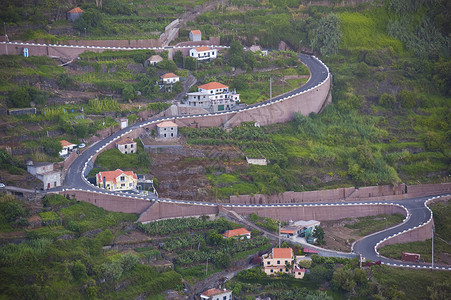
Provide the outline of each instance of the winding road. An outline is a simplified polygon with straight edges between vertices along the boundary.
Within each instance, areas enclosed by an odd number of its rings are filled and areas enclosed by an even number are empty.
[[[166,117],[154,118],[140,122],[119,131],[87,148],[83,153],[76,158],[67,172],[64,186],[53,190],[56,191],[79,190],[90,192],[123,196],[151,201],[194,204],[199,205],[214,206],[218,203],[198,202],[155,198],[121,192],[113,192],[98,188],[87,181],[84,175],[88,173],[90,169],[88,166],[92,163],[92,159],[94,155],[103,150],[106,146],[134,130],[148,125],[166,120],[172,120],[215,115],[222,114],[229,114],[254,109],[274,103],[279,101],[283,101],[292,96],[306,92],[319,86],[329,78],[330,74],[327,66],[314,56],[300,54],[299,56],[303,63],[309,67],[311,74],[309,81],[302,87],[282,95],[269,100],[248,106],[239,110],[234,110],[209,114]],[[328,206],[351,205],[396,205],[405,209],[407,217],[402,223],[396,226],[366,237],[356,242],[353,246],[353,252],[361,255],[365,258],[374,261],[380,261],[384,264],[392,266],[416,268],[432,268],[431,264],[416,264],[412,263],[408,264],[392,259],[390,259],[380,256],[377,250],[377,246],[383,241],[387,239],[410,230],[426,225],[432,221],[432,213],[425,203],[432,198],[425,197],[419,198],[406,199],[398,202],[358,202],[309,204],[279,204],[257,205],[229,204],[221,204],[226,208],[231,209],[242,206],[255,207],[263,206],[275,208],[290,206]],[[434,269],[445,270],[451,270],[451,268],[446,266],[434,266]],[[329,250],[324,251],[334,252]]]

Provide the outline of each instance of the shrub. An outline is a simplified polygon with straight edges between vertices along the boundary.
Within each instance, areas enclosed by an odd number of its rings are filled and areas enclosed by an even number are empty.
[[[396,101],[395,97],[393,95],[385,93],[383,93],[379,98],[379,102],[378,100],[379,105],[380,105],[386,108],[393,108],[394,105]]]
[[[403,90],[399,91],[397,96],[398,100],[403,108],[411,108],[415,107],[416,103],[416,101],[414,93],[410,91],[406,90]]]
[[[10,223],[14,222],[17,219],[25,214],[25,210],[19,202],[15,201],[9,201],[1,205],[0,210],[0,211],[6,220]]]

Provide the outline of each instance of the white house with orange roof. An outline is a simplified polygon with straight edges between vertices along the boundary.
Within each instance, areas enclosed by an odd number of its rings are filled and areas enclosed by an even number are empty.
[[[250,239],[251,237],[251,232],[244,228],[237,228],[239,229],[228,230],[221,235],[225,238],[236,238],[241,240],[244,239]]]
[[[117,169],[114,171],[107,171],[99,172],[96,176],[96,183],[98,187],[113,191],[120,191],[131,190],[136,189],[137,183],[137,175],[132,171],[122,171],[121,169]]]
[[[297,278],[303,278],[305,273],[305,269],[298,267],[298,260],[300,257],[295,256],[293,252],[292,248],[273,248],[271,252],[267,254],[262,257],[263,261],[263,271],[268,275],[274,275],[278,273],[284,273],[288,274],[293,275]]]
[[[231,300],[232,298],[232,291],[231,291],[224,289],[223,290],[215,288],[211,288],[213,289],[209,289],[201,293],[200,298],[203,300]]]
[[[192,57],[198,60],[198,61],[211,60],[215,59],[217,56],[217,50],[206,46],[201,46],[203,47],[198,47],[190,49],[189,53],[190,57]]]
[[[230,91],[228,86],[217,82],[211,82],[206,84],[205,84],[198,87],[198,92],[187,93],[188,98],[186,102],[188,106],[195,107],[199,107],[211,112],[215,112],[231,110],[240,100],[240,95],[234,91]]]
[[[173,84],[180,81],[180,77],[173,73],[167,73],[159,77],[161,78],[163,84]]]
[[[200,30],[192,30],[191,32],[190,30],[189,37],[191,41],[201,41],[202,39],[202,35]]]
[[[178,126],[175,122],[171,121],[164,121],[156,125],[157,129],[157,138],[166,139],[170,139],[177,138],[178,136]]]
[[[59,153],[60,156],[64,156],[68,154],[78,145],[69,142],[65,140],[61,140],[60,142],[62,147],[62,149]]]
[[[137,151],[137,143],[130,138],[126,137],[124,138],[123,138],[117,142],[116,143],[116,147],[121,153],[125,154],[136,153]]]

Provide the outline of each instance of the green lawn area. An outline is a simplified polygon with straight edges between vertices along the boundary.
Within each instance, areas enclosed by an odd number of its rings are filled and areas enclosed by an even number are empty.
[[[353,229],[357,229],[357,233],[361,236],[365,236],[375,232],[377,232],[393,226],[401,223],[405,217],[401,214],[397,214],[387,215],[382,214],[375,216],[359,217],[357,222],[350,224],[346,224],[345,227]]]
[[[113,170],[120,169],[124,171],[129,171],[131,170],[139,174],[148,173],[150,165],[143,164],[140,160],[140,155],[145,155],[149,156],[144,150],[139,140],[138,143],[138,149],[137,153],[122,154],[119,150],[115,148],[106,150],[99,155],[96,160],[95,163],[96,170],[101,169],[105,171],[109,171]],[[92,172],[88,175],[93,176]]]

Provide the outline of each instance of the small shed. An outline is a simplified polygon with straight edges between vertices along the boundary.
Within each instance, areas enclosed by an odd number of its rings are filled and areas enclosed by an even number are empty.
[[[147,59],[144,64],[146,66],[153,65],[151,66],[156,66],[159,62],[163,61],[163,58],[161,56],[157,55],[153,55]]]
[[[201,41],[202,39],[201,31],[199,30],[192,30],[191,32],[190,30],[189,37],[191,41]]]
[[[81,17],[84,12],[83,10],[78,7],[76,7],[67,12],[67,20],[71,21],[75,21],[76,20],[80,17]]]

